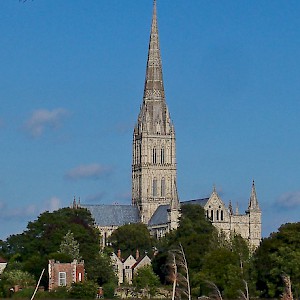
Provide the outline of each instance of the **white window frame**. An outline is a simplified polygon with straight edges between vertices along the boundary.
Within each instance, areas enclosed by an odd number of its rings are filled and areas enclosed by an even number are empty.
[[[68,285],[65,283],[67,283],[66,278],[66,272],[59,272],[58,281],[58,286],[64,286]]]

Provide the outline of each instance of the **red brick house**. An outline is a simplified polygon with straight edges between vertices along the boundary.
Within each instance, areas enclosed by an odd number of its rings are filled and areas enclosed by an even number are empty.
[[[80,282],[84,281],[84,276],[85,272],[84,265],[84,260],[79,263],[75,259],[73,262],[69,263],[65,263],[55,262],[55,260],[49,260],[48,268],[49,276],[49,291],[61,286],[71,286],[72,283],[76,282]]]

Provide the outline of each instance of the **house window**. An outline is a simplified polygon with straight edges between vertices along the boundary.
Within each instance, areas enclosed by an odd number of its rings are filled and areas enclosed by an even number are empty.
[[[157,180],[155,177],[153,180],[153,197],[156,197],[157,195]]]
[[[162,178],[161,183],[161,197],[165,197],[165,180],[166,179]]]
[[[66,286],[66,272],[59,272],[59,280],[58,285],[61,286]]]

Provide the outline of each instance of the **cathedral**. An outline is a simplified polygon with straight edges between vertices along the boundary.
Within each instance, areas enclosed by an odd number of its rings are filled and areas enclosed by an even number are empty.
[[[230,203],[228,209],[217,193],[215,187],[209,198],[186,201],[180,203],[177,190],[176,143],[175,130],[168,109],[165,97],[157,20],[156,1],[154,0],[152,21],[148,53],[143,99],[141,107],[133,133],[132,178],[132,205],[80,205],[90,210],[93,217],[102,234],[102,247],[106,245],[107,239],[115,229],[125,224],[142,222],[147,225],[152,235],[160,238],[170,231],[177,228],[180,215],[180,205],[191,204],[201,205],[214,226],[228,235],[232,233],[241,234],[254,248],[259,245],[261,238],[261,214],[253,181],[248,208],[244,214],[239,214],[238,210],[234,213]]]

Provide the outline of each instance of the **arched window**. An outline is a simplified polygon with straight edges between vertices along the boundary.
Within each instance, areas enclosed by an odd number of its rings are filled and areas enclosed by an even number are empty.
[[[210,218],[212,222],[214,218],[213,217],[213,210],[211,210],[211,215]]]
[[[165,153],[164,148],[161,148],[161,164],[164,164],[165,162]]]
[[[224,216],[223,215],[223,210],[221,210],[221,220],[223,221]]]
[[[152,163],[155,164],[156,164],[157,156],[156,152],[156,148],[154,146],[152,156]]]
[[[157,180],[155,177],[153,180],[153,197],[156,197],[157,195]]]
[[[161,197],[165,197],[165,178],[162,178],[161,183]]]
[[[141,163],[142,156],[141,145],[140,143],[138,146],[139,152],[138,150],[139,154],[138,152],[139,155],[138,158],[138,162]]]
[[[216,213],[216,219],[218,222],[219,218],[219,210],[217,210]]]

